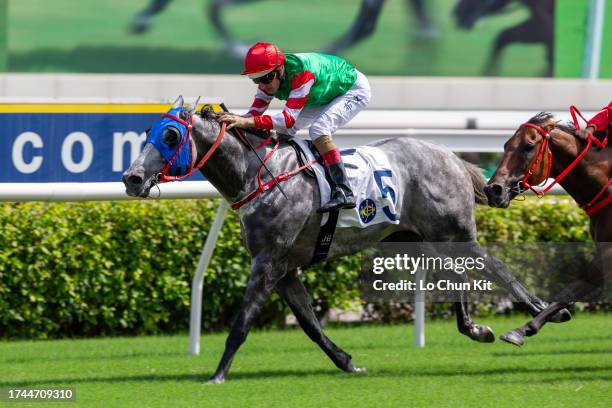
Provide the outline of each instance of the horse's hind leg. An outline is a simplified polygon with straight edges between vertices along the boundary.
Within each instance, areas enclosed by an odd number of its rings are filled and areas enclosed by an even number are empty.
[[[319,322],[316,317],[311,305],[307,291],[300,280],[295,271],[290,271],[279,281],[276,288],[282,297],[289,306],[296,317],[300,325],[311,340],[317,344],[325,352],[338,368],[348,372],[361,372],[365,369],[356,368],[352,365],[351,356],[336,345],[324,334]]]
[[[226,341],[225,350],[217,369],[214,374],[209,380],[209,383],[222,383],[226,378],[235,354],[246,338],[250,329],[262,306],[269,296],[278,281],[284,274],[286,267],[286,263],[282,265],[274,264],[268,259],[258,259],[258,256],[253,262],[244,298],[237,317],[231,329]]]
[[[459,331],[471,339],[478,342],[489,343],[495,341],[495,336],[491,328],[488,326],[481,325],[474,322],[469,316],[467,299],[468,295],[467,291],[460,291],[460,302],[455,302],[455,307],[457,322],[457,326]]]

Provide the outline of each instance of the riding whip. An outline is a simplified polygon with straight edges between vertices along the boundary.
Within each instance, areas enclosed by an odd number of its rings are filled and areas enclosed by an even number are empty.
[[[246,137],[242,132],[241,128],[234,127],[233,129],[241,140],[245,143],[256,156],[264,168],[268,173],[284,197],[288,200],[288,198],[277,179],[268,168],[262,159]],[[220,106],[225,112],[229,112],[224,103],[221,103]]]

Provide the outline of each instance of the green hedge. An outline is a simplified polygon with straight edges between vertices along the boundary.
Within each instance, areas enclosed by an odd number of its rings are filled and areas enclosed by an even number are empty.
[[[75,203],[0,203],[0,338],[42,338],[51,337],[166,333],[184,330],[188,327],[191,278],[219,202],[212,200],[186,200],[182,201],[158,201]],[[509,210],[495,210],[480,206],[476,212],[481,241],[585,241],[589,238],[587,217],[567,197],[513,204]],[[241,242],[237,216],[231,213],[222,230],[204,283],[203,330],[217,330],[230,325],[240,304],[248,277],[249,257]],[[346,307],[359,299],[358,273],[360,257],[352,256],[311,268],[302,275],[318,311],[322,314],[331,307]],[[286,309],[275,293],[263,311],[258,325],[267,325],[282,322]]]

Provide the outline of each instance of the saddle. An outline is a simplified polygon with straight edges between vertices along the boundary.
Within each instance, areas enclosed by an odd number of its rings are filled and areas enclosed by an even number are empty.
[[[357,200],[357,208],[340,210],[337,224],[337,228],[348,228],[352,227],[363,228],[383,222],[398,224],[400,219],[396,216],[395,207],[400,193],[396,176],[393,172],[386,154],[379,148],[371,146],[362,146],[357,148],[341,149],[341,153],[351,187]],[[311,177],[315,177],[319,189],[321,206],[329,200],[331,193],[331,188],[322,164],[322,159],[311,141],[298,138],[291,138],[286,141],[294,148],[300,165],[314,160],[318,161],[309,169]],[[324,214],[321,220],[321,226],[328,221],[328,214]]]

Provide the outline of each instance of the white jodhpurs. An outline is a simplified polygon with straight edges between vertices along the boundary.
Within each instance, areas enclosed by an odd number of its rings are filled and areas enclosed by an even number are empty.
[[[278,130],[294,137],[298,130],[309,128],[309,136],[313,141],[322,136],[327,135],[332,136],[336,130],[342,127],[352,120],[360,111],[367,107],[371,96],[371,91],[369,83],[365,75],[357,70],[357,78],[355,84],[344,94],[333,99],[329,104],[322,106],[307,106],[301,111],[292,128],[285,130]]]

